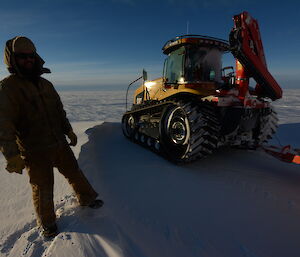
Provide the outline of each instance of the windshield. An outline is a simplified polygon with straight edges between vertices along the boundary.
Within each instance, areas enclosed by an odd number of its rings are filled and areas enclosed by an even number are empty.
[[[167,58],[165,62],[164,72],[164,76],[166,80],[166,83],[176,83],[182,79],[183,75],[183,66],[185,49],[183,46],[178,49],[172,52]]]
[[[222,52],[215,48],[202,47],[192,46],[186,46],[185,70],[185,80],[189,82],[208,81],[213,81],[220,82],[222,81],[221,77],[221,73],[222,65],[221,60]]]

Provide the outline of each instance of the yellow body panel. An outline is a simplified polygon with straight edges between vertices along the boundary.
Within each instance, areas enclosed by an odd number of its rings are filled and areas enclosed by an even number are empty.
[[[162,100],[170,97],[180,93],[187,93],[199,96],[205,97],[215,95],[216,91],[216,87],[215,83],[211,82],[205,82],[196,84],[197,89],[188,87],[190,84],[185,83],[173,85],[169,87],[163,82],[163,78],[159,78],[151,81],[147,81],[136,90],[134,96],[134,104],[139,104],[143,101],[148,100]]]

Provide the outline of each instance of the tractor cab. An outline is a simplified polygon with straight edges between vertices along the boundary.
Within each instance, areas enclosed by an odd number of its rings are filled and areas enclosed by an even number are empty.
[[[215,84],[216,87],[223,83],[222,76],[222,54],[229,50],[228,42],[224,40],[210,37],[197,35],[187,35],[178,37],[174,39],[170,40],[163,46],[163,53],[169,56],[165,59],[163,78],[165,87],[175,86],[179,84],[186,84],[196,88],[197,86],[201,86],[203,84]]]

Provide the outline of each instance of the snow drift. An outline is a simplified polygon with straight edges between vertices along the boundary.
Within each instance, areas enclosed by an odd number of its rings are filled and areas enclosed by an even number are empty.
[[[300,256],[298,236],[300,230],[299,217],[300,175],[298,166],[281,162],[259,151],[249,151],[229,149],[221,149],[212,156],[188,165],[177,166],[161,158],[148,150],[134,144],[123,137],[119,123],[103,123],[87,130],[89,140],[82,146],[79,156],[80,165],[105,202],[105,206],[99,210],[81,209],[71,193],[62,196],[57,203],[58,224],[61,232],[54,240],[46,241],[40,238],[32,214],[27,222],[8,234],[2,234],[1,252],[3,256],[157,256]],[[300,130],[300,124],[286,124],[279,127],[279,134],[288,135]],[[281,136],[282,144],[290,137]],[[14,217],[18,221],[23,214],[19,213]],[[18,196],[10,196],[12,202]]]

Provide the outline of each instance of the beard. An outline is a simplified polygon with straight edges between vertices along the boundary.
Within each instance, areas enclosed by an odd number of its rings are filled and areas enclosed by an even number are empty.
[[[40,76],[39,70],[37,64],[35,62],[31,65],[33,66],[26,65],[28,66],[22,66],[18,65],[18,68],[20,72],[23,76],[31,78]]]

